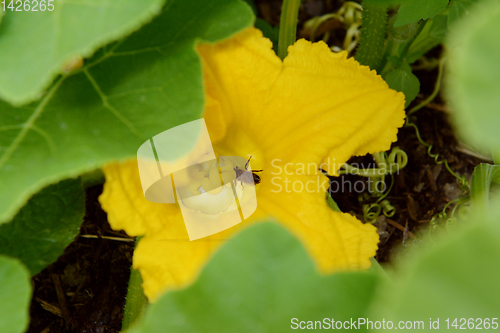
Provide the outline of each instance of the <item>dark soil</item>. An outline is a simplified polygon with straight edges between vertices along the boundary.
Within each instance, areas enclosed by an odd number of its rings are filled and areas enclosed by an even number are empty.
[[[109,226],[106,215],[101,209],[97,199],[102,190],[102,185],[87,189],[87,212],[79,235],[58,260],[33,278],[34,294],[31,309],[30,333],[69,332],[120,332],[123,309],[129,275],[134,242],[123,233],[113,231]],[[433,216],[442,211],[445,205],[461,193],[456,178],[447,171],[443,164],[437,164],[434,158],[429,156],[426,148],[418,141],[413,128],[407,127],[401,129],[395,144],[407,153],[409,160],[408,165],[395,176],[395,184],[387,198],[397,211],[394,216],[378,224],[381,241],[377,257],[378,261],[389,263],[400,245],[409,242],[422,231],[427,229]],[[448,120],[447,109],[438,97],[433,103],[417,112],[409,119],[419,127],[423,141],[433,145],[432,153],[439,154],[438,160],[446,159],[454,172],[469,177],[480,160],[457,151],[457,141]],[[315,0],[304,0],[299,17],[299,37],[308,37],[300,34],[301,24],[312,17],[336,11],[343,1]],[[259,15],[273,25],[278,26],[281,0],[255,0]],[[342,211],[353,213],[361,219],[363,215],[357,193],[348,192],[332,194]],[[421,92],[413,106],[431,94],[437,75],[437,69],[430,71],[415,71],[421,83]],[[345,31],[337,24],[330,24],[325,29],[335,30],[329,41],[329,45],[341,45]],[[351,160],[373,168],[372,157],[362,157]],[[355,181],[364,179],[356,176],[344,176],[345,180]],[[81,235],[93,235],[106,238],[86,238]],[[430,54],[439,57],[439,47]]]
[[[408,165],[394,177],[394,186],[386,198],[396,209],[396,214],[390,218],[382,219],[382,224],[376,223],[381,239],[376,257],[379,262],[384,263],[390,262],[393,255],[400,247],[417,238],[420,232],[427,231],[430,226],[431,219],[437,214],[442,212],[446,204],[462,194],[458,180],[446,168],[442,163],[438,164],[435,159],[429,156],[427,148],[418,141],[413,127],[405,127],[399,130],[398,140],[394,145],[405,151],[408,156]],[[447,160],[452,171],[469,179],[476,165],[480,163],[479,159],[457,151],[457,141],[447,119],[447,114],[440,111],[424,108],[417,112],[416,117],[411,117],[413,123],[417,124],[422,138],[427,143],[433,145],[431,152],[435,154],[439,154],[438,161]],[[333,194],[332,196],[342,211],[351,212],[363,221],[361,205],[358,200],[358,195],[355,191]],[[350,162],[374,167],[374,163],[371,157],[353,158]],[[365,181],[364,177],[349,175],[343,177],[352,182],[359,181]],[[386,177],[387,186],[390,187],[391,177]],[[366,202],[376,202],[375,198]]]
[[[97,199],[102,191],[102,185],[86,189],[86,207],[87,211],[79,235],[56,262],[45,269],[33,278],[34,288],[34,293],[30,311],[31,319],[28,333],[71,332],[93,333],[120,332],[134,244],[133,240],[123,233],[114,231],[109,227],[106,214],[101,208]],[[90,235],[112,237],[118,239],[88,238],[81,235]]]

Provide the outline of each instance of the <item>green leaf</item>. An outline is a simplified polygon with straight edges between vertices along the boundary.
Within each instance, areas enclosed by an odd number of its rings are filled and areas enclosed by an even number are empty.
[[[225,244],[214,256],[193,285],[183,290],[167,293],[147,309],[144,320],[129,332],[139,332],[275,332],[292,331],[294,317],[299,321],[321,321],[325,318],[333,318],[338,321],[362,317],[372,297],[372,292],[378,280],[376,275],[364,272],[339,273],[328,276],[318,274],[312,261],[297,239],[284,229],[276,224],[262,223],[249,228]]]
[[[271,26],[269,23],[264,20],[260,18],[257,18],[255,22],[255,27],[257,28],[263,32],[264,37],[269,38],[272,42],[274,51],[277,52],[278,48],[279,33],[279,29],[280,28]]]
[[[486,151],[498,149],[500,140],[500,114],[497,109],[500,104],[500,64],[498,60],[500,56],[500,9],[500,3],[496,1],[487,1],[481,3],[478,9],[465,18],[463,23],[451,31],[449,40],[447,90],[447,98],[454,111],[452,115],[459,132],[470,144]]]
[[[482,0],[453,0],[451,2],[448,17],[448,25],[451,26],[460,24],[464,18],[468,16],[470,11],[475,5]]]
[[[409,24],[399,27],[394,27],[394,24],[397,18],[397,15],[390,18],[387,31],[387,36],[384,43],[385,47],[383,58],[385,60],[382,64],[380,74],[384,77],[390,72],[399,67],[401,63],[405,61],[409,48],[426,25],[425,22],[418,22]]]
[[[450,0],[409,0],[403,2],[400,7],[398,13],[398,17],[394,25],[396,27],[397,27],[416,22],[422,19],[428,19],[433,17],[443,11],[447,6]]]
[[[39,101],[17,109],[0,101],[0,222],[9,220],[30,196],[48,184],[94,170],[107,162],[135,157],[139,146],[151,137],[170,128],[200,118],[204,101],[201,64],[193,46],[199,41],[214,42],[228,37],[253,23],[253,15],[249,7],[238,0],[171,0],[158,18],[127,38],[102,49],[79,70],[67,76],[61,77]]]
[[[390,320],[397,324],[401,320],[406,321],[423,321],[425,328],[421,331],[431,332],[428,319],[435,321],[440,318],[439,331],[447,331],[446,318],[450,318],[449,329],[453,329],[451,325],[454,318],[474,318],[474,327],[485,328],[476,318],[491,318],[498,318],[498,309],[500,309],[500,285],[497,280],[500,269],[500,212],[497,200],[494,214],[487,216],[486,211],[476,211],[474,215],[467,218],[463,223],[462,228],[446,235],[440,235],[446,237],[433,243],[428,242],[420,245],[417,251],[400,262],[397,272],[393,277],[394,283],[380,284],[376,299],[373,303],[370,318]]]
[[[471,200],[473,207],[479,207],[473,209],[488,209],[490,189],[494,183],[498,183],[500,179],[500,165],[493,165],[485,163],[481,163],[475,168],[471,178],[470,194]]]
[[[500,163],[500,153],[498,149],[496,150],[491,152],[492,156],[493,159],[495,164],[499,165]]]
[[[411,64],[416,61],[422,56],[430,50],[436,46],[444,42],[448,31],[447,20],[447,16],[442,14],[436,16],[433,18],[428,20],[426,24],[420,33],[410,46],[406,59],[409,64]]]
[[[65,180],[58,184],[49,186],[32,197],[11,222],[0,226],[0,253],[19,258],[29,269],[33,276],[58,258],[77,235],[85,212],[85,195],[79,179],[75,180]]]
[[[38,11],[8,11],[3,20],[0,38],[0,97],[16,105],[24,104],[33,100],[46,88],[57,74],[61,73],[65,63],[79,56],[88,57],[98,48],[135,30],[160,12],[164,0],[108,0],[104,1],[94,0],[79,0],[70,2],[50,1],[54,9],[50,11],[51,6],[42,12],[42,7],[38,6]]]
[[[241,0],[250,6],[255,16],[256,15],[258,14],[258,10],[253,0]]]
[[[31,298],[31,282],[29,272],[17,259],[7,257],[0,254],[0,332],[5,333],[22,333],[27,329],[29,321],[29,309]]]
[[[412,72],[411,68],[408,63],[404,62],[400,67],[388,73],[385,77],[386,82],[388,83],[389,87],[393,89],[404,93],[406,102],[405,107],[406,107],[415,99],[418,94],[420,90],[420,83],[418,79]]]

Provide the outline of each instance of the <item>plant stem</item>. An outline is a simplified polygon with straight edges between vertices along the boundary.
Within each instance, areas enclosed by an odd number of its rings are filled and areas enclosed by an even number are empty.
[[[440,90],[443,72],[443,67],[445,62],[445,58],[442,58],[439,63],[439,67],[438,76],[435,85],[434,89],[430,96],[417,105],[407,112],[408,116],[419,110],[424,107],[432,101],[438,94]]]
[[[286,57],[287,53],[288,46],[292,45],[295,41],[296,37],[297,24],[298,18],[298,13],[301,1],[302,0],[284,0],[283,2],[281,15],[280,20],[280,26],[278,48],[278,55],[282,60]]]
[[[131,268],[131,271],[126,299],[126,301],[123,318],[122,327],[121,331],[124,331],[130,328],[142,315],[148,303],[147,299],[143,292],[142,285],[142,279],[139,271]]]
[[[327,203],[330,208],[335,211],[340,212],[341,212],[340,208],[339,208],[337,203],[336,203],[328,191],[327,193]]]
[[[360,44],[356,56],[356,60],[360,63],[378,71],[383,59],[384,51],[384,45],[386,33],[387,21],[387,8],[385,5],[377,4],[372,1],[363,0],[362,5],[363,9],[362,20],[362,26],[360,36]]]

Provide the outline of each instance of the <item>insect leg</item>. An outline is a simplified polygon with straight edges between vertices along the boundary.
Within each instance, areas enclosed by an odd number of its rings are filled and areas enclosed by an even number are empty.
[[[251,155],[245,165],[245,169],[246,171],[251,158],[253,157]]]

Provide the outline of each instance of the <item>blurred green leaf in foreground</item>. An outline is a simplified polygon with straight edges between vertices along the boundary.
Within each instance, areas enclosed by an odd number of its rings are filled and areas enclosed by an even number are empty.
[[[375,284],[378,280],[377,275],[366,272],[352,272],[323,276],[317,273],[313,262],[299,241],[283,228],[273,223],[260,223],[247,229],[226,243],[214,256],[194,284],[183,290],[169,292],[148,308],[142,322],[131,329],[128,333],[186,332],[272,332],[295,331],[291,328],[299,325],[306,326],[308,321],[320,321],[324,328],[328,328],[332,321],[323,321],[324,318],[333,318],[338,321],[365,316],[366,309],[372,298]]]
[[[498,108],[500,101],[500,48],[500,3],[496,1],[482,1],[462,22],[461,26],[455,26],[448,39],[449,50],[448,55],[449,61],[447,77],[447,97],[454,111],[452,115],[459,133],[470,143],[481,149],[494,149],[498,151],[500,139],[499,125],[500,121],[500,115]]]
[[[424,321],[425,328],[429,329],[429,318],[435,320],[440,319],[440,330],[446,331],[446,318],[461,318],[474,318],[474,325],[485,329],[484,319],[498,318],[498,309],[500,309],[500,287],[498,280],[500,269],[500,206],[497,199],[495,212],[491,215],[484,211],[478,211],[465,222],[470,225],[464,226],[436,242],[421,246],[400,264],[392,284],[381,284],[378,290],[376,301],[372,304],[371,318],[384,319],[396,322],[401,321]],[[480,323],[476,318],[482,318]]]
[[[29,320],[29,309],[31,297],[31,284],[29,271],[16,259],[1,255],[0,256],[0,333],[20,333],[25,331],[28,326]]]

